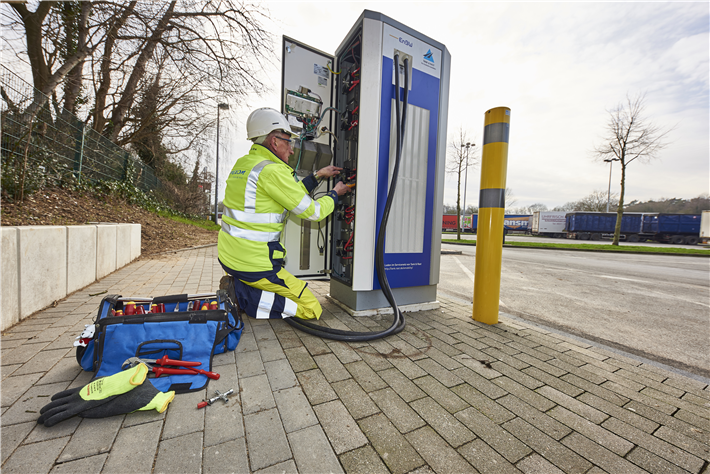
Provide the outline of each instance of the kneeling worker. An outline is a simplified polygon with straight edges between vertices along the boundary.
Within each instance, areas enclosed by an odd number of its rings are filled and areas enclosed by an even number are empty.
[[[287,119],[279,112],[270,108],[260,108],[251,113],[246,123],[248,139],[254,142],[248,154],[237,160],[227,180],[221,231],[218,238],[218,254],[221,265],[231,278],[223,277],[219,288],[230,290],[230,295],[235,296],[240,308],[250,316],[258,319],[296,317],[307,319],[319,318],[322,312],[320,304],[304,282],[295,277],[283,268],[286,251],[279,241],[289,212],[300,218],[317,222],[324,219],[333,212],[339,197],[351,189],[340,181],[324,196],[315,201],[308,194],[318,186],[318,179],[337,176],[342,169],[331,165],[321,169],[298,182],[294,171],[288,164],[288,158],[293,152],[293,144],[297,136],[291,132]]]

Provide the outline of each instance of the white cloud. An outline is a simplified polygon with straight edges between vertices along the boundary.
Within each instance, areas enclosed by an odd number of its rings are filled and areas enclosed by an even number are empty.
[[[275,25],[275,51],[280,51],[282,33],[326,52],[333,52],[365,8],[376,10],[446,45],[452,55],[449,137],[462,125],[473,136],[482,136],[484,111],[500,105],[512,108],[508,182],[521,206],[541,202],[551,207],[586,196],[594,190],[607,190],[609,166],[591,160],[592,147],[603,137],[609,110],[631,93],[647,92],[647,110],[654,123],[667,127],[676,126],[670,146],[650,164],[631,163],[627,177],[627,199],[645,200],[665,196],[691,198],[710,190],[708,77],[710,50],[708,34],[709,3],[409,3],[382,2],[295,3],[269,2]],[[280,53],[273,66],[265,68],[275,91],[269,96],[252,99],[250,106],[278,106],[280,82]],[[235,111],[234,142],[229,146],[234,160],[248,150],[243,124],[250,110]],[[467,203],[478,204],[479,170],[469,172]],[[447,175],[444,202],[456,203],[456,180]],[[619,191],[618,165],[612,177],[612,191]]]

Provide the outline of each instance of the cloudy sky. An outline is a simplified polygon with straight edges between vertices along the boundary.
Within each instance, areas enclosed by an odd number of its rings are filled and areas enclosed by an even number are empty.
[[[267,73],[273,94],[252,100],[249,105],[279,107],[281,34],[287,35],[326,52],[333,52],[364,9],[376,10],[440,42],[447,46],[452,56],[449,114],[449,142],[460,127],[478,144],[482,137],[484,111],[501,105],[512,108],[507,184],[520,206],[542,203],[551,208],[586,196],[596,190],[606,192],[609,181],[609,164],[593,161],[592,148],[603,139],[608,112],[628,95],[646,94],[647,114],[657,126],[675,129],[669,134],[670,144],[656,160],[646,164],[635,162],[628,167],[626,201],[675,197],[688,199],[710,191],[709,148],[709,3],[466,3],[362,2],[292,3],[268,2],[271,19],[266,25],[273,33],[278,57]],[[230,137],[220,173],[223,177],[236,159],[248,150],[243,124],[250,109],[232,109],[228,124]],[[469,172],[467,203],[477,205],[481,168]],[[448,175],[444,203],[456,203],[456,177]],[[613,168],[612,193],[620,189],[620,172],[618,164]]]

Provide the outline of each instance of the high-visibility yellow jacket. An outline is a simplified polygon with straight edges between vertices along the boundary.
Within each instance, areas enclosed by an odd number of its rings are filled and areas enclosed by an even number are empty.
[[[309,196],[305,185],[296,179],[292,168],[262,145],[254,144],[247,155],[237,160],[227,179],[222,220],[222,228],[219,233],[218,242],[219,260],[228,267],[239,272],[265,272],[277,270],[283,265],[286,252],[280,241],[286,217],[290,211],[298,217],[318,222],[333,212],[337,199],[334,190],[315,201]]]

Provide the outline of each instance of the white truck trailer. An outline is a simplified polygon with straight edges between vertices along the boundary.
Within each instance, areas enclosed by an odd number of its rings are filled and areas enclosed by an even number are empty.
[[[710,243],[710,210],[703,210],[701,216],[700,233],[699,235],[700,243],[705,244]]]
[[[534,211],[532,218],[532,222],[531,231],[533,235],[537,235],[558,238],[565,238],[565,211]]]

